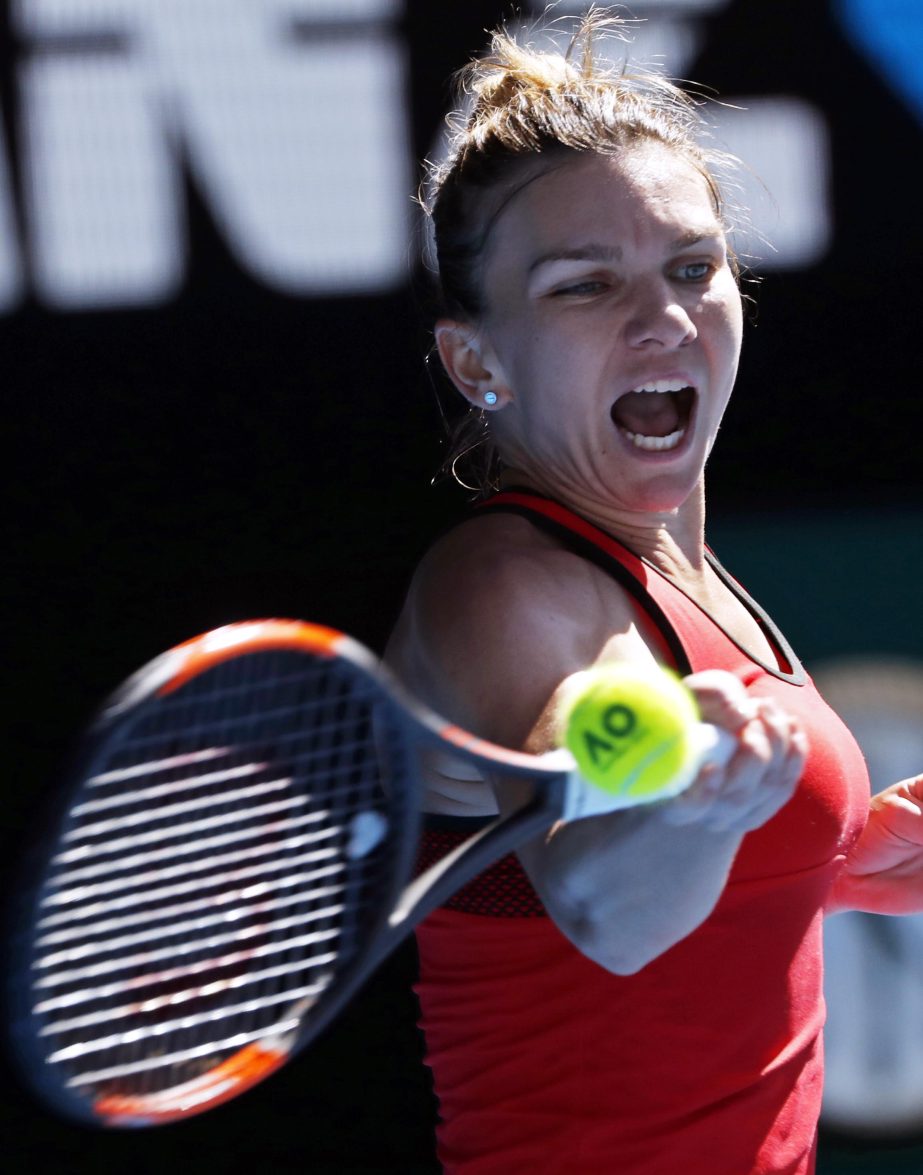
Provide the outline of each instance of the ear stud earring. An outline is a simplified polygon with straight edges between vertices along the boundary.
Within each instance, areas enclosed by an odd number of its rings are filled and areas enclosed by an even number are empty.
[[[498,397],[496,391],[489,390],[484,393],[483,398],[486,405],[493,406],[497,403]]]

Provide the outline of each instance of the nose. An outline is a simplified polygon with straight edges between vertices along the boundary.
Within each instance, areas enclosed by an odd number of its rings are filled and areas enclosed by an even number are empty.
[[[692,342],[697,336],[697,328],[689,312],[677,296],[677,292],[669,282],[659,280],[635,290],[626,324],[626,339],[630,346],[638,348],[652,345],[667,348],[677,348]]]

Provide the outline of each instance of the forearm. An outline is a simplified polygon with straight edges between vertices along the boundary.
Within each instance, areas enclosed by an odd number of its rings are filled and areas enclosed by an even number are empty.
[[[633,974],[689,934],[707,918],[720,898],[743,833],[713,830],[699,823],[679,827],[665,820],[659,806],[559,825],[543,843],[534,843],[520,854],[532,881],[556,924],[584,954],[615,974]]]

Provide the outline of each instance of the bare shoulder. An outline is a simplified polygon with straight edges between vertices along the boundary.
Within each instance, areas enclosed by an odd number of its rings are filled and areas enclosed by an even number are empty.
[[[592,564],[562,548],[524,519],[511,515],[493,515],[472,520],[454,529],[432,548],[418,568],[388,651],[388,659],[403,680],[441,712],[483,736],[508,745],[524,746],[546,704],[564,678],[596,661],[613,639],[630,631],[634,612],[619,588]]]
[[[595,603],[600,588],[592,566],[556,544],[522,518],[502,515],[476,519],[453,530],[431,550],[420,566],[412,588],[412,603],[419,621],[427,626],[430,638],[439,634],[441,641],[462,640],[467,648],[474,627],[506,649],[532,633],[536,625],[543,627],[551,620],[563,624],[571,614]]]

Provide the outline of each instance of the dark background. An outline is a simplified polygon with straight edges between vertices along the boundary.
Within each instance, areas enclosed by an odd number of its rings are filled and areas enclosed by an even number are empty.
[[[440,460],[439,418],[424,361],[430,342],[425,292],[411,261],[406,282],[383,296],[312,299],[276,294],[240,270],[189,176],[190,258],[182,291],[165,306],[78,313],[50,309],[31,292],[0,320],[0,381],[4,430],[3,626],[9,638],[5,659],[3,821],[7,892],[12,895],[21,846],[79,728],[117,681],[160,650],[217,623],[265,614],[324,620],[380,649],[414,563],[430,538],[465,502],[460,490],[429,483]],[[797,94],[822,111],[831,129],[834,235],[828,254],[806,270],[763,273],[736,394],[710,469],[710,504],[719,553],[776,613],[806,658],[878,650],[923,654],[916,602],[923,501],[920,297],[923,243],[919,188],[922,119],[844,35],[832,5],[784,0],[735,0],[699,17],[708,35],[691,75],[725,94]],[[1,1112],[12,1170],[152,1172],[262,1168],[324,1172],[431,1171],[433,1109],[413,1022],[411,947],[394,958],[315,1050],[244,1100],[178,1127],[127,1135],[94,1134],[50,1117],[14,1080]],[[408,49],[414,156],[428,153],[446,109],[446,81],[507,6],[410,0],[398,29]],[[879,1143],[826,1138],[826,1171],[918,1171],[923,1151],[880,1152]],[[29,53],[1,8],[0,96],[14,182],[18,182],[19,112],[15,64]],[[867,540],[853,548],[851,519]]]

